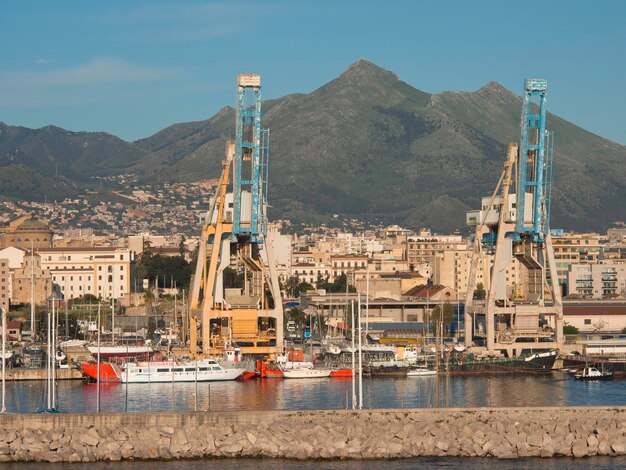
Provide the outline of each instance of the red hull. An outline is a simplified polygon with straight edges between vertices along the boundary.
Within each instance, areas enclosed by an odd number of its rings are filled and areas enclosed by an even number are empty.
[[[272,363],[268,369],[268,367],[266,362],[258,360],[256,364],[256,375],[262,378],[283,378],[283,373],[276,365]]]
[[[120,382],[120,379],[115,371],[112,364],[105,362],[100,362],[100,383],[111,383]],[[97,382],[98,372],[98,367],[97,363],[91,362],[81,363],[80,368],[84,376]]]
[[[240,377],[239,375],[238,380],[246,380],[251,379],[256,377],[256,373],[254,372],[244,372]]]
[[[352,370],[350,369],[337,369],[339,370],[335,370],[331,371],[330,376],[332,378],[351,378],[353,374]]]

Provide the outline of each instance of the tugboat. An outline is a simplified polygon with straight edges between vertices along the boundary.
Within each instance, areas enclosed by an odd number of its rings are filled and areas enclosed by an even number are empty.
[[[613,378],[613,372],[605,372],[601,371],[594,367],[585,367],[581,373],[575,375],[575,379],[580,380],[609,380]]]

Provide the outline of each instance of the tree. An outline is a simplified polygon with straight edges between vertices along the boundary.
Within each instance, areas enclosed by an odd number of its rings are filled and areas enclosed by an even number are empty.
[[[567,325],[567,324],[563,326],[563,333],[567,335],[569,334],[574,335],[572,334],[577,334],[579,333],[579,329],[576,327],[572,325]]]
[[[296,292],[297,288],[300,283],[300,278],[296,275],[288,277],[285,283],[285,290],[288,297],[295,298],[296,296]]]
[[[483,283],[478,283],[475,290],[474,289],[473,298],[475,300],[484,300],[486,297],[486,291],[484,287]]]
[[[314,286],[307,282],[304,281],[299,283],[296,289],[295,293],[295,297],[299,297],[301,293],[311,290],[314,290]]]
[[[447,301],[443,306],[443,307],[439,305],[434,308],[431,315],[431,321],[437,334],[442,335],[444,331],[448,331],[454,316],[454,309],[452,305]],[[441,323],[443,320],[443,331],[441,331]]]
[[[301,326],[307,322],[307,316],[303,309],[297,307],[293,307],[286,312],[287,321],[294,321],[297,325]]]
[[[153,338],[156,327],[155,319],[151,316],[150,316],[148,320],[147,337],[148,338],[152,339]]]
[[[341,274],[340,276],[336,277],[333,283],[329,285],[329,292],[346,292],[346,286],[348,292],[356,292],[356,288],[353,286],[348,284],[347,278],[347,274]]]

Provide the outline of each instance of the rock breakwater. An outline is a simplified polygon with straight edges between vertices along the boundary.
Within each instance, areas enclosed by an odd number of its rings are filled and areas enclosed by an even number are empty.
[[[87,414],[47,415],[0,415],[0,462],[20,461],[79,462],[216,457],[256,457],[310,459],[380,459],[428,456],[473,456],[505,458],[565,456],[578,458],[596,455],[626,455],[626,407],[567,408],[451,409],[268,412]]]

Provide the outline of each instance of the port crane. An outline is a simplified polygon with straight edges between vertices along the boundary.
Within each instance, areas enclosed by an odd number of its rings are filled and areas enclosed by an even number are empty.
[[[203,355],[222,353],[226,348],[239,347],[243,353],[265,355],[281,351],[283,346],[283,311],[272,241],[273,230],[268,233],[267,212],[267,198],[269,143],[269,130],[261,128],[261,76],[254,74],[238,74],[237,91],[235,140],[227,143],[219,183],[205,218],[199,245],[197,262],[190,298],[190,352],[194,357],[198,352],[198,319],[200,321]],[[227,267],[243,273],[243,287],[224,286],[224,274]]]
[[[465,305],[465,343],[469,348],[477,339],[490,351],[499,351],[511,357],[519,355],[525,350],[559,348],[563,341],[563,318],[561,292],[559,286],[549,224],[551,201],[553,147],[553,133],[546,130],[546,107],[547,81],[542,79],[525,79],[519,142],[509,144],[503,172],[492,196],[483,198],[481,210],[466,213],[468,225],[476,227]],[[483,273],[486,293],[484,300],[474,299],[479,271]]]

